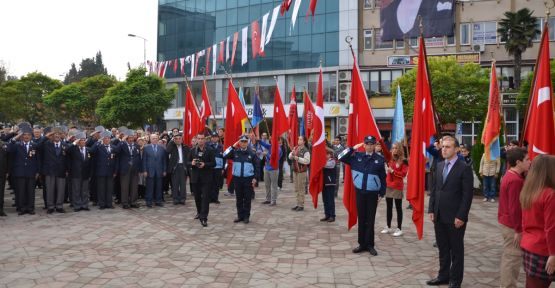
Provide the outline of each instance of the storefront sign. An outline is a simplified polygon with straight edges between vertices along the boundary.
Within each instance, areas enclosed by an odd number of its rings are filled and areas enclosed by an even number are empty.
[[[513,93],[503,93],[502,96],[502,105],[516,105],[517,103],[517,95],[519,94]]]

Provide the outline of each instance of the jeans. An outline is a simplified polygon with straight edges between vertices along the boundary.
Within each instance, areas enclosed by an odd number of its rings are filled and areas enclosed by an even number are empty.
[[[496,194],[496,177],[492,176],[483,176],[483,189],[484,197],[488,199],[492,199],[495,198]]]

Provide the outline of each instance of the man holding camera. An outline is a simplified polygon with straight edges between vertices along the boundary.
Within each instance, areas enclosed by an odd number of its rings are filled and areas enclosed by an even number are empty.
[[[206,143],[206,138],[203,133],[199,133],[197,140],[197,145],[192,149],[190,155],[189,153],[188,165],[191,169],[190,182],[194,195],[197,212],[195,219],[199,219],[203,227],[207,227],[207,219],[209,211],[209,205],[213,182],[213,169],[216,165],[214,150],[209,147]]]

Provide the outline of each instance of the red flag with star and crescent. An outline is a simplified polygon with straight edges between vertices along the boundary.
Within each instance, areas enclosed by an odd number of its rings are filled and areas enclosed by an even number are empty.
[[[531,90],[529,103],[524,126],[523,139],[528,142],[528,154],[531,160],[538,155],[543,154],[555,155],[555,132],[554,113],[553,90],[551,79],[548,24],[546,23],[543,31],[537,63],[537,67],[535,73]]]
[[[313,139],[309,178],[309,191],[312,197],[314,208],[317,208],[318,200],[318,194],[323,191],[323,183],[324,179],[323,174],[323,170],[327,160],[326,157],[325,124],[324,120],[323,99],[323,76],[321,66],[320,68],[319,81],[318,81],[316,105],[314,107],[313,132]]]

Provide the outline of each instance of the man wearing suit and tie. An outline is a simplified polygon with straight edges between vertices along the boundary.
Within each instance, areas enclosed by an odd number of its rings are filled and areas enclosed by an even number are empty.
[[[213,170],[216,164],[214,151],[206,143],[206,138],[204,134],[200,133],[197,137],[197,145],[192,150],[187,161],[187,165],[191,168],[191,176],[190,180],[194,195],[197,212],[195,219],[199,219],[203,227],[207,227],[207,220],[209,209],[210,196],[214,185]]]
[[[186,195],[186,181],[187,175],[186,162],[191,149],[182,143],[182,135],[177,132],[172,139],[167,145],[167,150],[169,157],[169,163],[167,171],[171,176],[173,204],[176,205],[185,205]]]
[[[96,142],[89,151],[93,154],[94,162],[94,171],[98,204],[99,209],[113,209],[113,197],[114,179],[115,175],[117,147],[110,145],[111,134],[109,131],[105,131],[100,134],[101,142]]]
[[[91,154],[88,147],[86,147],[86,136],[84,132],[77,133],[75,142],[68,148],[69,168],[69,177],[68,179],[71,183],[72,203],[74,211],[77,212],[82,210],[89,211],[88,205],[89,201],[89,183],[92,173],[92,162]]]
[[[438,163],[435,177],[431,184],[431,191],[428,211],[430,218],[434,224],[437,245],[439,250],[440,269],[436,278],[426,281],[428,285],[434,286],[448,284],[450,288],[460,287],[463,279],[464,261],[464,245],[463,241],[473,196],[473,174],[470,166],[466,165],[465,161],[458,158],[457,154],[459,145],[457,140],[451,136],[443,136],[441,151],[444,161]]]
[[[66,177],[68,173],[67,148],[67,144],[62,141],[61,136],[61,129],[56,127],[48,134],[45,136],[49,139],[38,145],[42,156],[42,165],[41,170],[43,175],[45,175],[45,184],[47,191],[46,195],[47,213],[52,214],[55,210],[59,213],[65,213],[63,207],[66,185]]]
[[[135,138],[134,131],[130,130],[126,130],[123,139],[119,143],[117,159],[117,168],[116,170],[119,176],[121,196],[121,204],[124,209],[135,208],[139,207],[137,203],[138,195],[138,175],[142,168],[142,165],[139,148],[134,144]]]
[[[155,201],[155,205],[158,206],[163,207],[162,198],[162,181],[166,174],[167,156],[164,147],[158,144],[159,138],[157,134],[152,134],[150,137],[151,144],[145,146],[143,153],[142,166],[142,170],[146,178],[147,185],[145,198],[147,207],[151,209],[153,200]]]
[[[25,126],[21,128],[21,133],[11,140],[7,148],[12,160],[10,172],[13,178],[16,197],[16,204],[18,215],[29,214],[34,215],[35,199],[35,186],[41,164],[37,146],[31,141],[32,137],[32,128]]]

